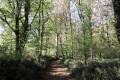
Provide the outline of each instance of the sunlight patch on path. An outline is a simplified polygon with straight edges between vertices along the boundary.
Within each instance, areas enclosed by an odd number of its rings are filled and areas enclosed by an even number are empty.
[[[60,63],[60,58],[59,60],[53,61],[50,65],[47,71],[46,73],[45,71],[44,80],[76,80],[72,78],[70,78],[70,72],[67,72],[67,68],[66,68],[62,65]]]

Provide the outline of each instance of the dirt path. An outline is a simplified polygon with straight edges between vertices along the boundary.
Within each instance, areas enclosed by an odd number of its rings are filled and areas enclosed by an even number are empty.
[[[59,59],[57,60],[56,60],[52,62],[51,63],[48,69],[45,73],[44,76],[44,80],[75,80],[71,78],[70,77],[70,73],[65,71],[68,69],[66,68],[62,65],[60,63],[60,59]]]

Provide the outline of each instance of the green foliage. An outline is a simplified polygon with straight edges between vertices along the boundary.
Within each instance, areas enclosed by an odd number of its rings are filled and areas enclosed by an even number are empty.
[[[120,78],[117,76],[119,76],[118,72],[119,73],[120,64],[118,60],[114,59],[116,60],[109,60],[111,59],[106,60],[105,58],[105,60],[103,59],[102,61],[98,59],[89,59],[88,63],[86,65],[82,62],[84,61],[75,60],[67,59],[63,61],[62,61],[68,68],[68,70],[72,72],[71,75],[71,76],[76,78],[76,80],[85,80],[83,79],[90,80],[102,80],[100,79],[104,80],[102,79],[109,80],[119,80]]]
[[[35,76],[39,76],[40,79],[41,76],[40,75],[42,74],[52,60],[56,59],[55,58],[47,56],[43,56],[45,57],[42,57],[41,63],[37,63],[39,62],[37,61],[33,58],[29,58],[23,59],[20,63],[19,60],[16,60],[12,58],[10,59],[0,58],[0,67],[1,65],[0,70],[0,72],[3,72],[1,73],[0,74],[0,78],[2,80],[2,79],[7,80],[17,80],[15,79],[20,80],[26,80],[37,79],[39,78]]]
[[[109,13],[109,11],[104,4],[100,2],[100,0],[96,4],[96,0],[75,0],[70,2],[70,8],[66,7],[68,2],[65,3],[61,0],[59,4],[56,0],[0,0],[0,25],[3,29],[2,33],[0,36],[0,69],[2,73],[0,75],[0,79],[8,80],[6,79],[16,80],[15,76],[19,73],[19,68],[21,63],[24,67],[20,74],[20,78],[18,79],[25,80],[29,80],[33,76],[37,76],[42,74],[43,70],[48,66],[49,62],[54,59],[48,56],[55,56],[57,52],[59,57],[62,57],[66,60],[63,60],[63,64],[68,67],[68,70],[72,72],[72,76],[79,80],[117,80],[120,75],[119,62],[112,60],[116,58],[120,58],[120,47],[117,38],[116,31],[114,27],[115,22],[114,18],[110,18],[111,15],[103,13],[105,8]],[[101,8],[102,10],[97,12],[97,7]],[[76,6],[74,10],[76,10],[75,12],[71,10]],[[41,62],[39,64],[38,61],[40,58]],[[99,17],[101,20],[97,21]],[[25,3],[29,3],[26,6]],[[25,7],[29,5],[31,7]],[[21,61],[18,60],[20,57]],[[109,3],[109,8],[111,5]],[[20,49],[17,51],[18,47]],[[101,3],[103,6],[101,7]],[[19,33],[18,35],[15,33]],[[111,59],[110,61],[107,59]],[[84,64],[86,61],[86,65]],[[96,19],[93,21],[91,20]],[[65,0],[68,1],[70,0]]]

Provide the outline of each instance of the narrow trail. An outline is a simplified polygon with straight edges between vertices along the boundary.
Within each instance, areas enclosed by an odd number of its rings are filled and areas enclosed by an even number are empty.
[[[47,70],[44,74],[44,80],[76,80],[72,78],[70,78],[70,72],[67,72],[67,68],[66,68],[62,65],[60,63],[61,60],[59,59],[57,60],[56,60],[50,63],[50,65]]]

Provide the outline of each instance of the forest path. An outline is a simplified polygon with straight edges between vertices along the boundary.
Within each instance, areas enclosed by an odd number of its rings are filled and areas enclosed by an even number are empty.
[[[48,68],[46,72],[45,71],[43,78],[44,76],[44,80],[74,80],[76,79],[70,78],[70,72],[67,72],[67,68],[66,68],[62,65],[60,63],[61,59],[57,59],[57,60],[51,62],[49,67]]]

